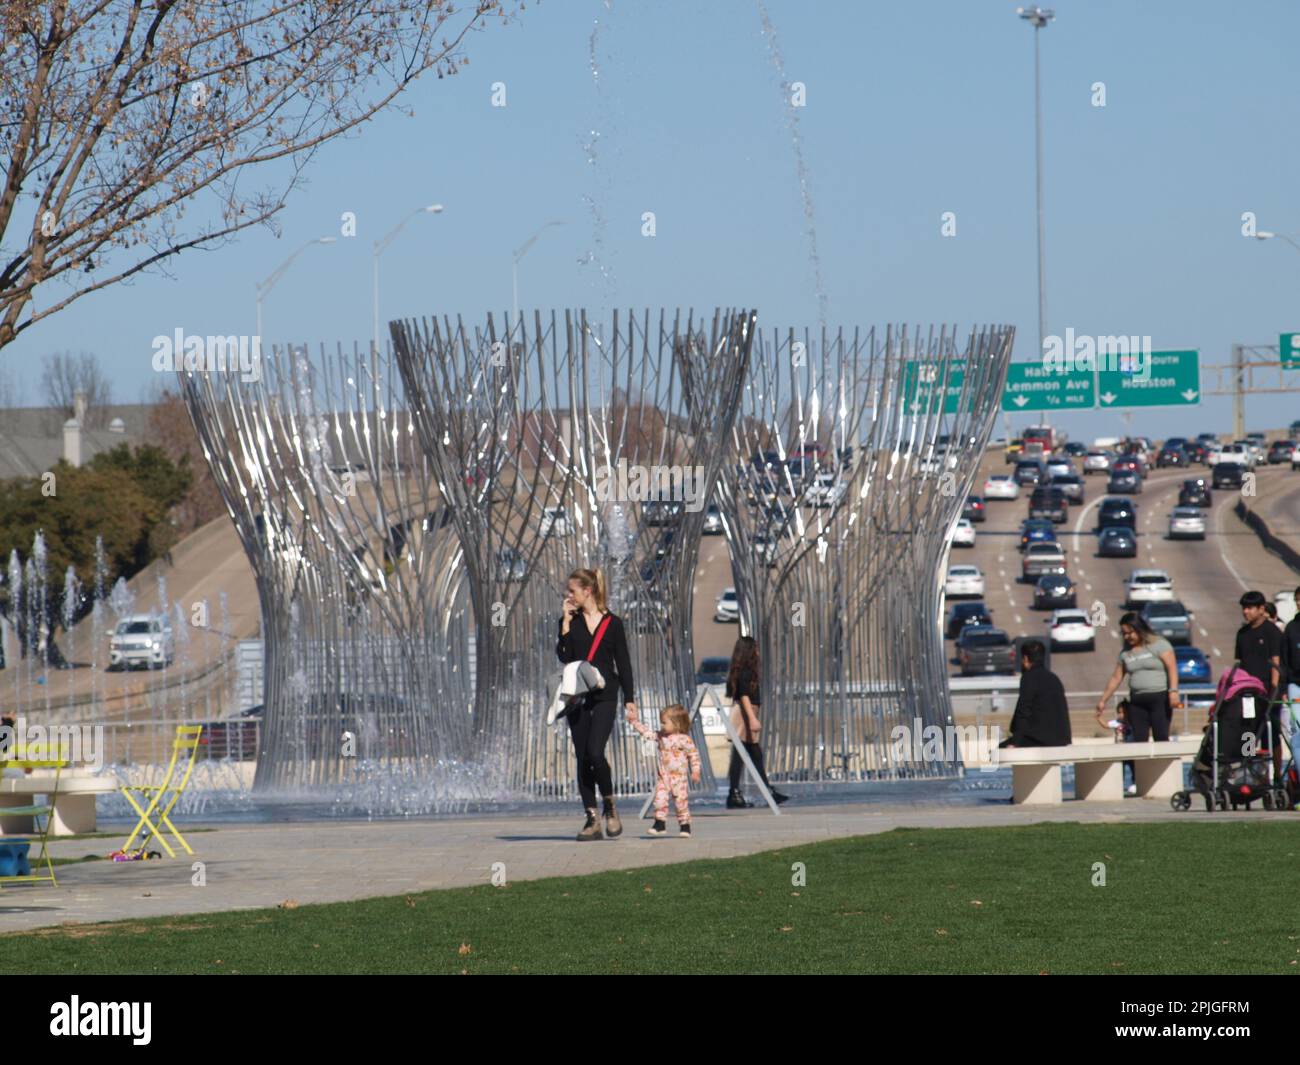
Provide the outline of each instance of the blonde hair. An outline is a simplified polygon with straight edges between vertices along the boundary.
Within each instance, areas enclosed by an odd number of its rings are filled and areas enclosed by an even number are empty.
[[[585,589],[593,594],[598,608],[603,614],[607,609],[605,578],[601,570],[594,569],[577,569],[570,574],[568,580],[576,582]]]
[[[667,706],[661,711],[660,718],[661,724],[671,726],[666,731],[683,734],[690,733],[690,717],[684,706],[680,704],[672,704]]]

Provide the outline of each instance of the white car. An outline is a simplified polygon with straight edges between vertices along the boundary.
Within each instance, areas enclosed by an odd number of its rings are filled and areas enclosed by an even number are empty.
[[[719,622],[739,622],[739,605],[735,587],[729,587],[716,599],[714,621]]]
[[[780,548],[778,543],[774,540],[770,540],[766,534],[758,533],[752,539],[755,559],[768,567],[776,566]]]
[[[819,474],[805,492],[805,500],[808,505],[815,507],[833,507],[841,501],[846,491],[846,484],[836,474],[830,473]]]
[[[979,567],[972,565],[958,565],[949,567],[945,583],[945,595],[950,597],[957,596],[967,596],[982,597],[985,593],[985,579]]]
[[[1087,613],[1080,609],[1060,609],[1053,611],[1050,620],[1050,638],[1052,650],[1081,647],[1090,651],[1095,649],[1095,630]]]
[[[1206,536],[1206,527],[1203,513],[1200,507],[1192,506],[1178,506],[1169,514],[1168,539],[1195,539],[1204,540]]]
[[[953,546],[968,547],[974,547],[976,538],[976,531],[972,523],[967,519],[958,519],[951,541]]]
[[[1248,468],[1253,468],[1256,464],[1256,457],[1254,452],[1246,443],[1235,442],[1224,446],[1220,449],[1218,462],[1233,462],[1238,463]]]
[[[983,493],[986,500],[996,499],[1005,500],[1018,500],[1020,492],[1020,485],[1008,474],[995,474],[986,479],[983,488]]]
[[[1206,465],[1211,467],[1217,465],[1221,460],[1223,456],[1223,446],[1217,443],[1207,444],[1207,452],[1205,461]]]
[[[1125,582],[1126,604],[1131,606],[1141,603],[1174,601],[1174,596],[1171,579],[1166,571],[1158,569],[1134,569]]]
[[[110,656],[109,669],[131,668],[139,664],[151,669],[172,665],[175,648],[169,614],[156,615],[131,615],[119,622],[110,639]]]
[[[1291,462],[1292,473],[1300,469],[1300,447],[1297,447],[1292,453],[1290,462]]]
[[[567,536],[570,532],[570,525],[565,507],[545,507],[539,530],[541,536],[545,537],[553,533],[558,536]]]

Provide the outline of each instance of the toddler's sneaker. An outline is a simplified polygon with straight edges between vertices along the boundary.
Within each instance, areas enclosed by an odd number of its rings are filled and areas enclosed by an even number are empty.
[[[691,822],[686,822],[679,825],[679,837],[689,838],[692,836]]]
[[[661,836],[666,834],[666,826],[664,821],[656,819],[651,827],[647,830],[649,835],[656,836]]]

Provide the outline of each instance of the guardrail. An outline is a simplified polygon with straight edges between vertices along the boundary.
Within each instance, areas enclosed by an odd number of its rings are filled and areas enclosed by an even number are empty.
[[[1300,573],[1300,552],[1271,532],[1265,519],[1246,505],[1244,497],[1240,497],[1234,508],[1234,512],[1259,538],[1265,549],[1278,557],[1295,572]]]

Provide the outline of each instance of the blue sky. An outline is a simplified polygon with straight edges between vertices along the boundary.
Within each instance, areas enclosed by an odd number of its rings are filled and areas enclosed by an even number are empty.
[[[118,401],[136,401],[152,386],[150,339],[160,333],[253,333],[255,286],[306,239],[338,233],[343,212],[356,212],[358,236],[306,251],[264,303],[265,341],[366,340],[371,330],[371,243],[417,206],[441,201],[443,214],[415,218],[382,257],[382,317],[509,309],[512,250],[549,219],[568,222],[543,234],[519,269],[522,307],[756,305],[766,327],[816,324],[818,309],[792,147],[781,93],[753,0],[544,0],[505,28],[494,22],[468,42],[470,65],[454,79],[423,79],[405,99],[416,116],[386,115],[317,155],[309,183],[281,214],[282,238],[254,230],[230,247],[176,259],[170,277],[150,276],[85,299],[0,353],[34,399],[41,355],[53,350],[94,351],[111,375]],[[1060,0],[1055,23],[1042,32],[1049,333],[1150,335],[1157,349],[1199,347],[1203,363],[1227,363],[1232,342],[1276,343],[1279,331],[1300,330],[1300,250],[1241,236],[1241,213],[1255,211],[1260,229],[1300,232],[1297,131],[1300,121],[1292,45],[1300,36],[1300,6],[1291,2]],[[789,77],[808,86],[799,116],[831,324],[1009,321],[1018,327],[1017,358],[1031,358],[1037,343],[1031,31],[1002,0],[931,0],[924,5],[870,0],[767,0]],[[1137,412],[1133,424],[1155,435],[1231,427],[1226,397],[1185,413]],[[1281,426],[1300,414],[1300,394],[1248,400],[1250,427]],[[1122,431],[1120,415],[1089,413],[1057,419],[1076,436]],[[587,195],[607,221],[599,251],[612,280],[580,261],[598,246]],[[589,39],[598,19],[599,92],[590,73]],[[598,129],[597,165],[589,165],[582,143]],[[941,215],[956,212],[957,236],[940,236]],[[505,83],[507,107],[491,106],[492,83]],[[641,236],[643,212],[656,213],[656,236]],[[1105,82],[1106,107],[1092,107],[1092,85]]]

